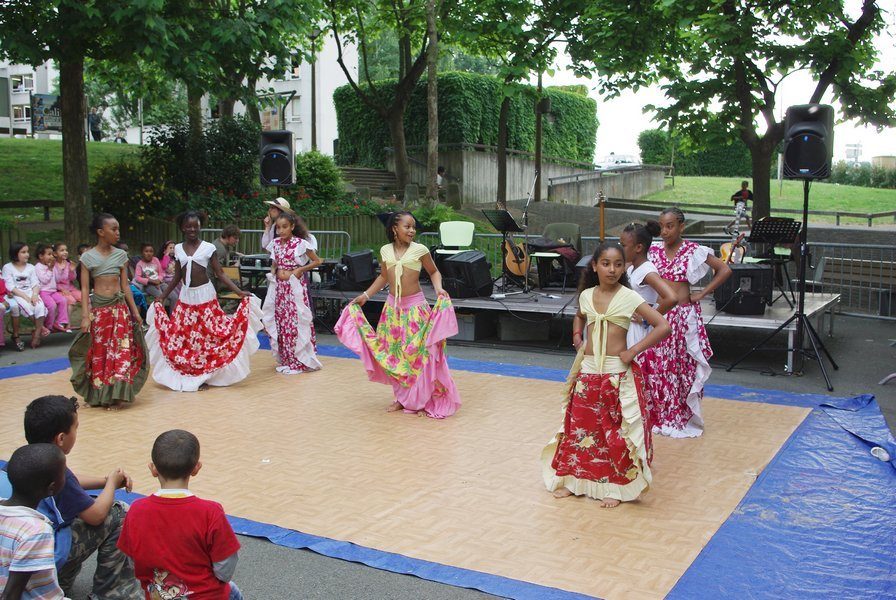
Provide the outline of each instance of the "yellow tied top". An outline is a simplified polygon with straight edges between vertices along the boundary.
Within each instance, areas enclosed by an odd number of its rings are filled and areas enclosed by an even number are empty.
[[[387,269],[394,266],[395,282],[395,288],[392,293],[396,300],[401,298],[401,282],[404,267],[419,272],[422,268],[421,258],[429,253],[429,249],[425,246],[415,242],[411,242],[409,246],[401,258],[396,258],[395,251],[393,244],[384,245],[381,249],[381,264]]]
[[[615,324],[628,331],[631,321],[631,316],[644,301],[640,295],[629,288],[622,286],[609,302],[606,313],[598,313],[594,307],[593,302],[594,287],[584,290],[579,296],[579,310],[586,316],[586,328],[593,325],[591,335],[592,343],[600,370],[603,370],[606,353],[609,323]]]

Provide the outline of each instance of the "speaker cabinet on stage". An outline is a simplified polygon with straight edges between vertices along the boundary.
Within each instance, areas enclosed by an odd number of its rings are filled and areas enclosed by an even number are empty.
[[[774,273],[772,265],[758,264],[729,264],[733,274],[714,291],[714,297],[716,309],[725,313],[741,315],[764,315],[766,306],[771,304],[773,291],[773,277]]]
[[[443,268],[443,287],[450,296],[456,298],[487,297],[493,293],[493,283],[490,271],[490,267],[484,252],[472,250],[459,253],[445,258],[442,264]]]
[[[341,259],[341,264],[336,267],[336,288],[343,291],[362,291],[368,288],[377,275],[372,251],[368,249],[344,254]]]
[[[807,104],[788,107],[786,112],[785,127],[783,170],[784,177],[790,179],[824,179],[830,177],[832,160],[834,111],[831,105]]]
[[[287,130],[280,130],[276,131],[261,131],[259,169],[261,185],[276,186],[292,185],[295,181],[293,133]]]

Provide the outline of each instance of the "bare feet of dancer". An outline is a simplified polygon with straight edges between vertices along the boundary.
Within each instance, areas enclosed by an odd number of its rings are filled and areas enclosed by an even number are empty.
[[[621,503],[619,499],[605,498],[600,501],[600,506],[603,508],[615,508]]]
[[[558,499],[568,497],[572,495],[572,493],[569,489],[565,488],[561,488],[554,491],[553,496]]]
[[[403,410],[403,407],[399,402],[395,401],[385,410],[388,412],[394,412],[398,411]]]

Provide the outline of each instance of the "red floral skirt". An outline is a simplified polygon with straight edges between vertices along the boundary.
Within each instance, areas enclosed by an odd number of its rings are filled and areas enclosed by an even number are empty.
[[[148,372],[146,345],[141,330],[137,328],[122,294],[110,299],[96,296],[92,297],[91,321],[90,330],[78,334],[68,352],[73,372],[71,381],[75,390],[90,406],[108,406],[118,402],[132,402],[145,382]]]

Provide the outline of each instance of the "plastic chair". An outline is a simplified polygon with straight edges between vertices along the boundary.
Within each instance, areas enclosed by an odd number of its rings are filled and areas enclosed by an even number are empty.
[[[530,257],[535,258],[539,275],[539,287],[543,288],[549,279],[557,267],[562,270],[562,291],[565,291],[569,276],[575,274],[567,266],[561,254],[556,252],[547,251],[531,252]],[[543,233],[543,237],[559,242],[571,244],[577,251],[581,249],[581,239],[580,226],[575,223],[554,223],[546,226]],[[560,264],[555,268],[554,261]]]
[[[474,232],[475,227],[474,223],[465,221],[447,221],[441,223],[439,228],[440,234],[440,242],[443,247],[436,249],[436,254],[447,255],[456,255],[469,249],[473,242]]]

